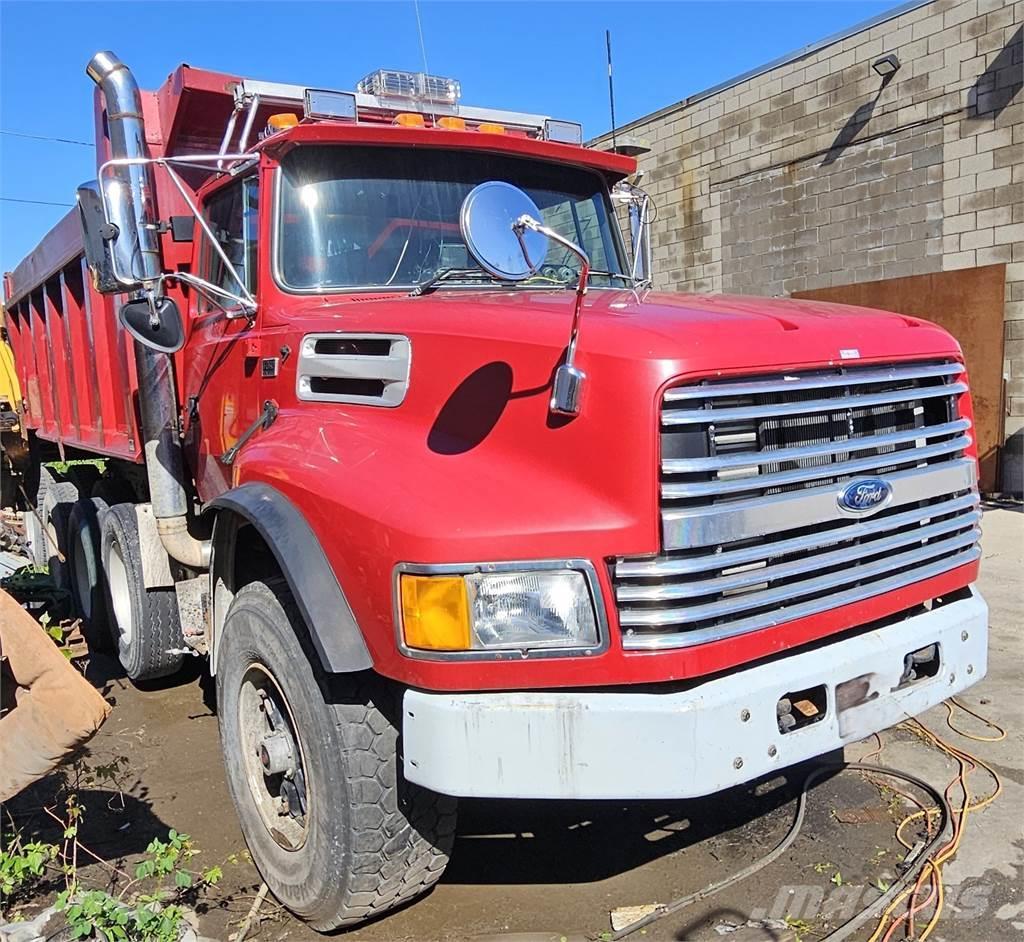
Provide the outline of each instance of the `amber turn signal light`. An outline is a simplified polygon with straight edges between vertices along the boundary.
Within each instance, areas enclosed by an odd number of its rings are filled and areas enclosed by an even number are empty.
[[[402,574],[400,580],[403,637],[407,648],[448,651],[468,650],[470,646],[470,627],[467,594],[463,577]]]

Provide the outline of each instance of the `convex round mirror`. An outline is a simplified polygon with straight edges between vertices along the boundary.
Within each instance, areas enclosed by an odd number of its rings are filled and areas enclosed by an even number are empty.
[[[143,298],[129,301],[122,305],[119,312],[121,323],[132,336],[146,347],[165,353],[174,353],[184,345],[184,327],[178,307],[172,299],[163,297],[155,300],[156,315],[155,322],[150,306],[149,299]]]
[[[538,221],[542,221],[541,213],[534,202],[525,192],[510,184],[498,180],[478,184],[466,197],[462,205],[460,216],[461,234],[471,255],[486,272],[504,280],[517,281],[527,278],[536,273],[547,255],[549,241],[547,236],[527,228],[519,234],[512,227],[521,216],[527,215]]]

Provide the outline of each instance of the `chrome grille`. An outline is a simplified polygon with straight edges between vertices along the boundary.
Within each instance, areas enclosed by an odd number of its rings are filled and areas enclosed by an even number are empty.
[[[895,366],[841,368],[754,379],[711,381],[667,390],[661,413],[661,466],[662,554],[654,558],[617,560],[614,573],[624,647],[635,649],[680,647],[729,637],[820,612],[912,584],[977,559],[980,515],[973,460],[963,454],[971,442],[971,422],[957,413],[957,397],[967,389],[959,363],[921,363]],[[883,477],[893,492],[882,512],[857,516],[839,506],[838,496],[847,482],[862,477]]]

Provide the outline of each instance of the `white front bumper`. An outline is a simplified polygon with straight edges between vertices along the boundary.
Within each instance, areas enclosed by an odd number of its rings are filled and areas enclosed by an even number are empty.
[[[581,692],[445,693],[406,690],[403,705],[404,772],[408,779],[442,793],[470,797],[626,799],[680,798],[706,795],[839,748],[920,713],[983,678],[987,665],[988,609],[976,590],[970,597],[877,630],[666,693]],[[823,720],[782,735],[778,728],[777,703],[785,694],[825,685],[828,707]],[[935,643],[940,645],[940,670],[936,676],[899,688],[905,654]],[[835,687],[852,680],[869,684],[855,705],[838,710]]]

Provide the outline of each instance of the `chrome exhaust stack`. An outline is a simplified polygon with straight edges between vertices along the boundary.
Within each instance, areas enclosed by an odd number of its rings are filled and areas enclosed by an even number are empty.
[[[129,266],[125,274],[144,284],[147,290],[155,290],[162,272],[160,247],[153,201],[155,191],[152,168],[147,164],[113,166],[112,173],[124,198],[119,204],[121,220],[117,237],[119,257],[126,260]],[[86,67],[87,74],[100,88],[105,99],[111,157],[117,159],[146,159],[147,155],[141,94],[131,71],[110,51],[95,54]]]
[[[135,354],[139,384],[140,418],[151,504],[161,541],[169,556],[193,570],[209,568],[211,543],[194,538],[188,531],[189,498],[185,483],[184,464],[178,425],[177,399],[170,356],[135,342]],[[144,163],[111,167],[125,195],[123,222],[117,238],[129,240],[130,273],[141,283],[151,299],[159,287],[162,271],[160,246],[153,201],[155,190],[151,165]],[[147,155],[141,95],[131,71],[110,51],[96,53],[85,70],[102,91],[105,102],[112,159],[146,159]]]

